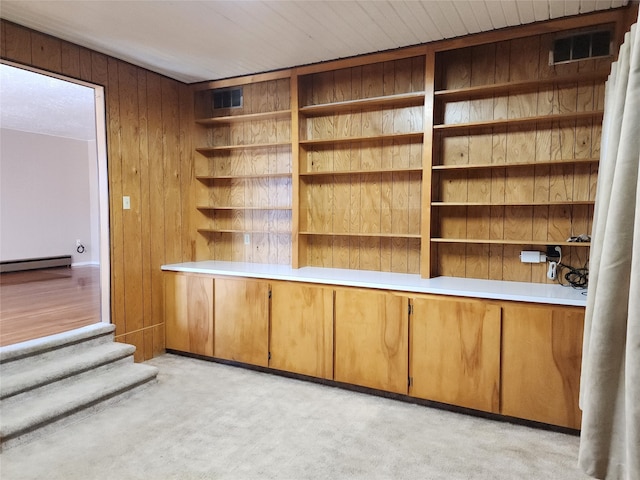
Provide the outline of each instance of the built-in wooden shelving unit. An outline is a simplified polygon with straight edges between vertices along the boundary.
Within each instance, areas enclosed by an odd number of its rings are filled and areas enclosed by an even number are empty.
[[[599,152],[599,136],[603,115],[604,86],[611,58],[587,60],[579,64],[549,65],[548,55],[554,36],[545,34],[511,40],[499,45],[481,45],[438,52],[435,61],[431,180],[428,219],[431,275],[468,276],[482,278],[546,282],[546,269],[520,263],[518,253],[523,247],[563,246],[563,262],[582,266],[588,259],[589,243],[567,242],[566,238],[590,232],[594,205]]]
[[[196,209],[200,213],[197,224],[199,251],[206,252],[207,259],[289,264],[291,260],[292,176],[291,161],[291,103],[289,78],[276,78],[272,80],[243,84],[242,106],[237,108],[213,109],[214,88],[196,91],[196,146],[195,177],[199,184]]]
[[[590,244],[565,240],[591,231],[599,163],[605,84],[613,57],[601,57],[553,65],[548,62],[555,38],[586,28],[604,28],[620,22],[619,17],[598,16],[600,23],[574,19],[553,23],[554,27],[500,33],[499,40],[450,41],[386,53],[213,82],[195,88],[195,153],[197,256],[201,259],[231,260],[369,270],[520,281],[547,282],[545,267],[520,263],[519,250],[563,246],[563,262],[578,266],[587,264]],[[221,110],[211,108],[213,91],[243,87],[241,108]]]

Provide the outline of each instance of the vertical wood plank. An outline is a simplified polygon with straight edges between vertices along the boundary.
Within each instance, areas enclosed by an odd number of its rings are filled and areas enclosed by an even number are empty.
[[[122,211],[122,229],[125,317],[126,331],[140,330],[144,325],[143,318],[143,290],[139,287],[144,284],[143,279],[142,246],[142,224],[141,220],[143,205],[141,190],[140,167],[140,117],[138,95],[137,73],[135,67],[125,64],[119,64],[117,68],[117,79],[119,87],[119,101],[121,144],[122,151],[121,160],[122,164],[120,180],[122,194],[131,197],[131,209]]]
[[[31,37],[32,59],[32,64],[37,67],[46,70],[56,72],[61,72],[62,68],[61,43],[59,39],[46,35],[35,32],[32,32]]]

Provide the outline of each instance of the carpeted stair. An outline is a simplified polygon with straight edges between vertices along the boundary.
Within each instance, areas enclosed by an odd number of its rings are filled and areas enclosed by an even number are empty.
[[[68,422],[75,421],[112,402],[139,386],[156,379],[157,368],[132,362],[135,346],[114,342],[114,325],[100,323],[63,333],[0,348],[0,449],[25,441],[35,435],[45,433]]]

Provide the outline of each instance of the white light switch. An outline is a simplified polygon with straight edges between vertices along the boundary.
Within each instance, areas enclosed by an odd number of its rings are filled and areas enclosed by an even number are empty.
[[[131,208],[130,201],[130,197],[128,196],[123,196],[123,209],[129,209]]]

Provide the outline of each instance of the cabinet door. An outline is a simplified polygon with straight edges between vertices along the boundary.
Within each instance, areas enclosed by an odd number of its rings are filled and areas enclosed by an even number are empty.
[[[269,366],[273,368],[328,379],[333,379],[333,289],[303,284],[279,282],[272,284],[272,303],[270,351],[271,355]]]
[[[500,306],[474,300],[445,299],[429,298],[414,298],[410,340],[410,372],[412,383],[409,394],[413,396],[459,406],[497,413],[499,409],[500,345],[501,310]]]
[[[215,296],[214,307],[215,329],[214,352],[215,357],[261,366],[268,367],[268,335],[269,313],[269,286],[267,282],[252,280],[215,278]]]
[[[398,393],[407,394],[408,366],[408,299],[388,293],[355,289],[343,290],[336,290],[335,301],[335,380],[342,382]]]
[[[558,307],[530,305],[505,305],[503,311],[502,394],[502,414],[576,429],[580,428],[581,414],[578,406],[579,384],[581,362],[584,309],[579,307]]]
[[[213,277],[173,273],[166,272],[164,276],[165,282],[165,318],[166,348],[208,356],[213,356]]]

